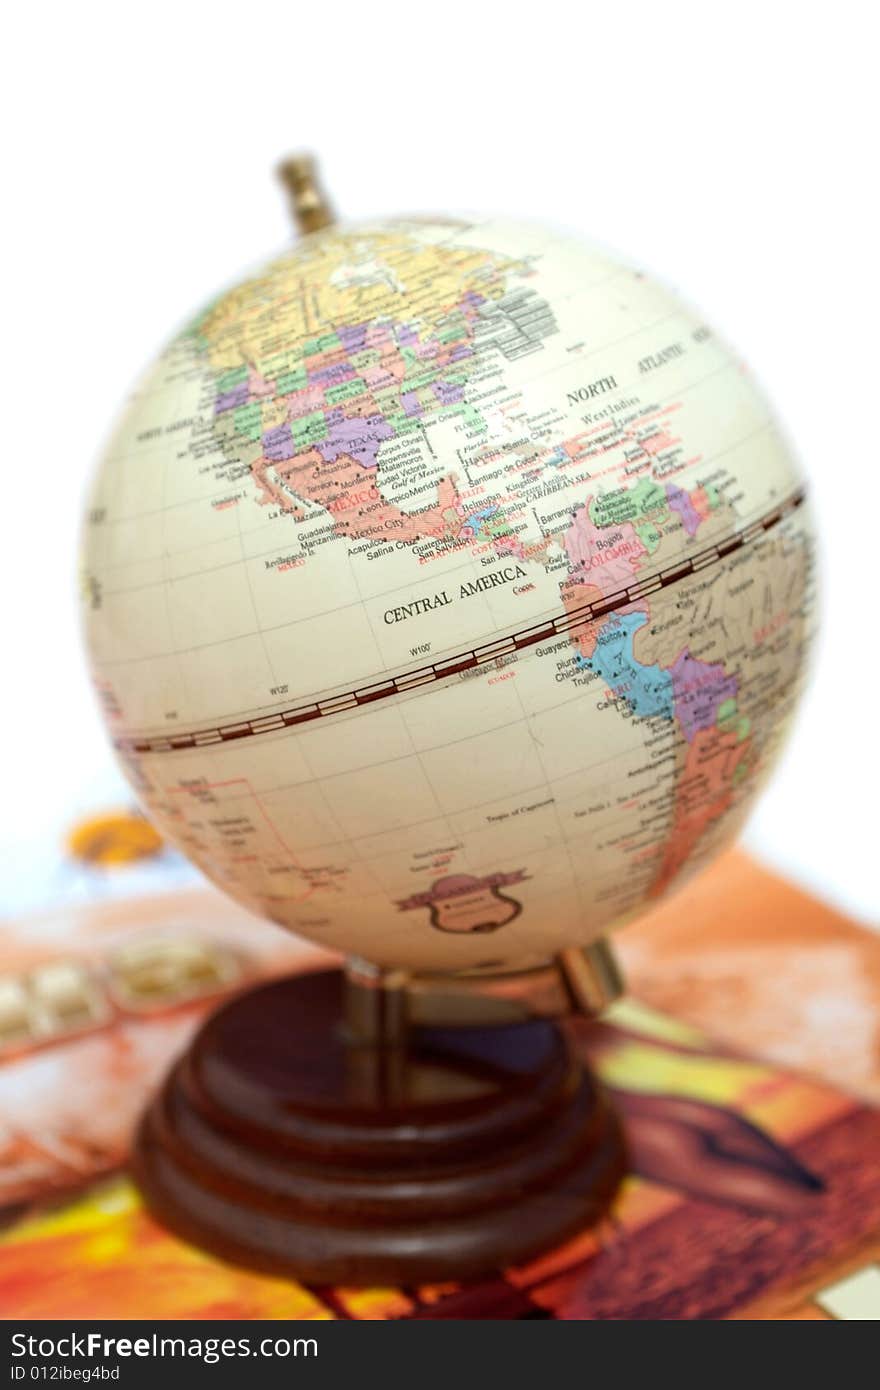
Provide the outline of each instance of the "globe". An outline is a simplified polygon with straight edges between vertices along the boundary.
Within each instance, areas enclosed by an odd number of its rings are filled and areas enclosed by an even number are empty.
[[[399,220],[319,230],[208,304],[170,343],[134,394],[98,472],[86,514],[82,595],[91,671],[120,760],[153,822],[219,886],[255,912],[317,942],[378,964],[431,972],[524,968],[620,926],[703,865],[736,834],[780,747],[798,696],[813,620],[813,541],[801,483],[785,442],[743,363],[670,291],[572,238],[511,220]]]

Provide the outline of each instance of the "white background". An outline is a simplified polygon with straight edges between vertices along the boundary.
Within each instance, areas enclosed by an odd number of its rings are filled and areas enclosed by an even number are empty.
[[[132,380],[182,318],[247,265],[289,239],[289,225],[272,166],[291,147],[317,150],[340,211],[351,217],[388,212],[471,209],[542,217],[596,239],[681,289],[745,355],[771,395],[808,472],[824,548],[824,626],[813,682],[786,759],[752,819],[747,842],[761,855],[866,919],[878,916],[878,640],[880,553],[878,364],[880,219],[877,210],[877,33],[867,3],[736,4],[426,1],[352,3],[81,3],[20,6],[4,26],[3,153],[3,484],[0,490],[3,640],[0,866],[11,891],[75,809],[119,793],[84,673],[73,601],[77,528],[85,479]]]

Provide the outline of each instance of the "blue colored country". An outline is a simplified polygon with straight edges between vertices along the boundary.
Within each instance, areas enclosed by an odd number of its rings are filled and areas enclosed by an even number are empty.
[[[579,658],[579,663],[598,674],[616,697],[626,700],[635,714],[645,717],[656,716],[672,718],[674,711],[673,681],[670,672],[657,664],[645,665],[635,658],[633,648],[634,635],[649,620],[644,612],[613,615],[599,630],[592,656],[587,659]]]

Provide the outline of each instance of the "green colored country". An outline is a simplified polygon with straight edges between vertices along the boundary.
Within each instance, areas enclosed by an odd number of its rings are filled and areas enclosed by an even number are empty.
[[[348,359],[353,369],[359,372],[365,370],[367,367],[376,365],[380,360],[380,353],[374,348],[368,348],[357,352],[351,353]]]
[[[747,716],[739,714],[736,698],[731,698],[722,702],[717,711],[716,720],[717,727],[724,733],[736,733],[737,742],[742,743],[748,736],[751,730],[751,721]]]
[[[454,325],[441,330],[436,335],[439,342],[447,344],[466,340],[467,335],[460,325]]]
[[[718,726],[722,728],[736,717],[737,713],[737,702],[735,698],[730,698],[723,701],[718,708],[716,719]]]
[[[302,367],[284,373],[277,378],[276,387],[277,394],[284,395],[304,389],[308,381],[306,369]]]
[[[311,446],[325,437],[327,432],[325,418],[323,412],[316,411],[292,421],[291,431],[294,444],[298,446]]]
[[[303,350],[305,356],[311,356],[321,354],[328,351],[339,349],[341,344],[337,333],[334,331],[306,341]]]
[[[399,390],[407,392],[412,391],[417,391],[426,387],[430,387],[433,383],[441,378],[437,371],[432,371],[428,372],[422,372],[412,377],[406,377]]]
[[[716,486],[712,484],[708,483],[703,485],[703,490],[709,505],[712,510],[717,509],[721,502],[721,496]]]
[[[608,527],[636,521],[658,511],[667,514],[668,506],[665,492],[662,486],[644,477],[631,489],[622,488],[601,495],[594,499],[590,509],[590,517],[597,527]]]
[[[470,429],[484,433],[488,427],[482,415],[471,405],[465,402],[461,402],[442,408],[437,418],[443,420],[460,417]]]
[[[234,418],[235,428],[237,432],[253,440],[260,440],[262,432],[262,418],[261,403],[256,400],[234,410]]]
[[[247,380],[248,376],[248,368],[246,364],[222,374],[218,379],[217,384],[217,390],[218,394],[223,394],[233,389],[238,385]]]
[[[649,554],[653,554],[659,545],[661,540],[661,536],[659,530],[650,522],[644,522],[636,527],[637,534],[642,543]]]
[[[366,391],[366,384],[362,378],[355,378],[336,386],[328,388],[325,392],[325,399],[329,404],[334,405],[362,394]]]

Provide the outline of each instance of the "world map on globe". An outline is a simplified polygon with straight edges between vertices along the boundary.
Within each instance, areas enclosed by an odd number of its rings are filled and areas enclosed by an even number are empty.
[[[800,480],[778,428],[742,362],[668,290],[577,241],[539,227],[499,220],[376,223],[317,232],[214,301],[174,339],[136,391],[99,469],[86,515],[82,596],[93,677],[124,767],[154,821],[216,883],[259,913],[325,945],[414,970],[491,969],[534,962],[622,923],[698,868],[736,833],[779,749],[799,692],[814,616],[813,540]]]

